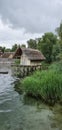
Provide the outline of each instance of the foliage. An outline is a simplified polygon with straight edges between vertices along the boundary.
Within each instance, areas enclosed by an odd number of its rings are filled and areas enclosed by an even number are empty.
[[[56,31],[59,37],[59,40],[60,38],[62,42],[62,22],[61,20],[60,26],[56,28]]]
[[[21,47],[26,48],[26,45],[24,44],[22,44]]]
[[[58,61],[60,62],[56,62],[50,65],[49,68],[51,70],[53,70],[60,74],[61,72],[62,74],[62,61]]]
[[[62,53],[59,53],[57,57],[57,60],[60,61],[62,60]]]
[[[57,72],[53,70],[49,70],[47,73],[47,71],[37,72],[34,74],[33,75],[33,76],[28,77],[23,80],[22,83],[23,88],[27,95],[29,95],[33,96],[37,98],[40,98],[45,102],[52,105],[56,102],[59,101],[61,101],[62,97],[62,74],[56,73]]]
[[[2,52],[3,54],[5,51],[5,47],[1,47],[0,45],[0,49]]]
[[[28,42],[28,47],[31,48],[38,49],[43,53],[46,58],[46,62],[48,63],[52,62],[52,57],[53,59],[56,58],[57,52],[59,48],[58,49],[58,45],[56,45],[56,44],[58,40],[56,35],[51,32],[47,32],[49,33],[45,33],[42,37],[43,38],[38,38],[34,40],[32,39],[31,38]]]
[[[51,61],[52,63],[52,55],[53,47],[56,43],[57,42],[57,38],[55,34],[54,36],[54,34],[50,32],[51,33],[46,33],[42,36],[42,40],[39,41],[39,45],[41,48],[41,50],[46,58],[46,62],[50,63]]]
[[[58,56],[60,52],[60,47],[59,43],[55,43],[57,44],[53,45],[52,56],[52,62],[58,60]]]
[[[36,40],[31,39],[27,41],[28,45],[28,48],[36,49],[37,47],[37,45]]]
[[[14,86],[15,90],[16,91],[20,94],[22,94],[23,91],[21,90],[23,90],[21,85],[21,81],[19,80],[17,81],[16,81]]]
[[[11,51],[13,52],[16,51],[16,50],[18,46],[17,44],[14,44],[12,47]]]
[[[20,59],[15,59],[15,64],[18,65],[20,64]]]
[[[9,48],[5,48],[5,52],[11,52],[11,49]]]

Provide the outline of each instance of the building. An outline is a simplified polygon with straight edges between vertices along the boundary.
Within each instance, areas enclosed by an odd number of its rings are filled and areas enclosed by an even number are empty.
[[[21,66],[22,65],[41,65],[41,62],[45,60],[45,58],[43,54],[38,50],[33,49],[29,48],[18,48],[15,53],[13,57],[14,58],[22,59],[20,61]]]
[[[12,59],[14,54],[14,52],[4,52],[1,58],[5,58]]]
[[[2,57],[3,53],[0,49],[0,59]]]

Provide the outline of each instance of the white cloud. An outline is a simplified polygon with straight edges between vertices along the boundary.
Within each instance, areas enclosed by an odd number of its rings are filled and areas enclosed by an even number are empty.
[[[8,22],[10,22],[12,25],[12,27],[17,28],[25,28],[27,32],[38,33],[43,33],[49,31],[53,31],[57,26],[60,22],[62,18],[62,0],[0,0],[0,13],[3,20],[3,21],[7,23]]]
[[[26,43],[26,42],[28,39],[38,37],[42,35],[43,33],[51,31],[54,32],[54,30],[55,30],[57,26],[59,26],[60,23],[62,19],[62,0],[0,0],[0,17],[1,15],[0,22],[0,45],[12,46],[14,42],[19,43]]]
[[[35,34],[30,33],[27,33],[24,28],[19,29],[11,28],[11,25],[9,24],[4,24],[0,18],[0,46],[12,47],[11,46],[16,43],[19,44],[26,44],[27,40],[31,39],[29,38],[35,38],[43,36],[42,35],[42,34],[33,33]]]

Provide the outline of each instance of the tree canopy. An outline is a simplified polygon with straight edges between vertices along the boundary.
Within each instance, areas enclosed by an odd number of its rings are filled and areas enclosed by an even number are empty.
[[[53,32],[47,32],[49,33],[45,33],[42,37],[42,39],[40,39],[39,43],[40,49],[43,53],[46,58],[46,61],[50,63],[52,60],[52,56],[53,46],[56,44],[57,40],[57,36],[52,33]]]
[[[37,48],[37,44],[36,41],[37,40],[31,39],[27,41],[28,47],[29,48],[36,49]]]

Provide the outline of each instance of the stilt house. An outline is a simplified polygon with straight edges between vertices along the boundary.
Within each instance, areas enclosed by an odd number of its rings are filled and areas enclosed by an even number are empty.
[[[45,58],[43,54],[38,50],[33,49],[29,48],[18,48],[15,53],[13,57],[14,58],[20,59],[20,64],[23,65],[41,65],[41,62],[45,60]]]

